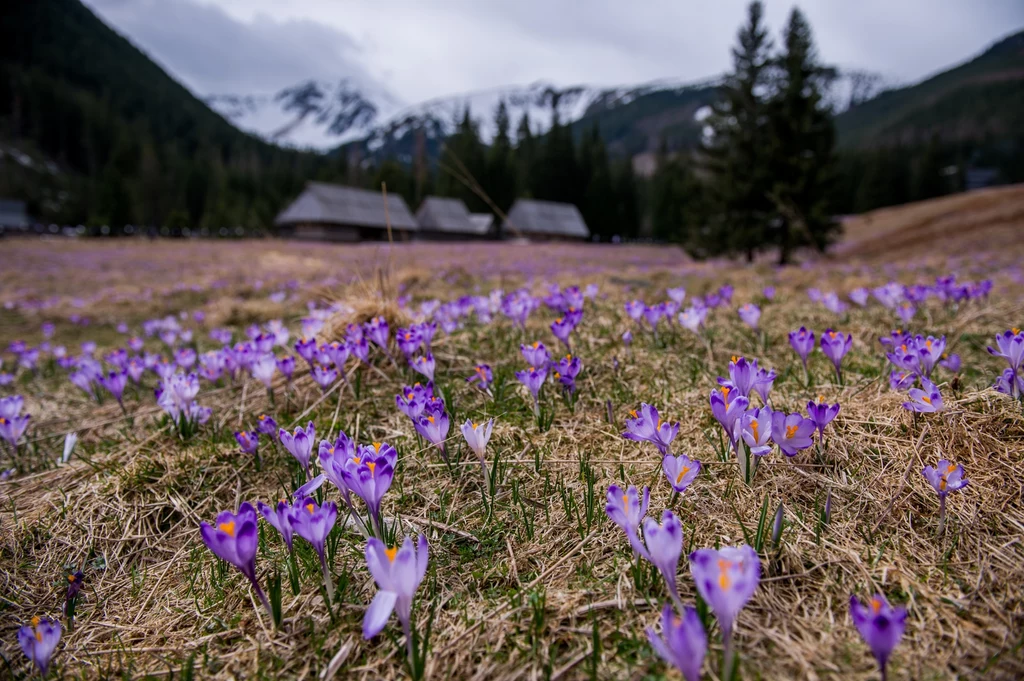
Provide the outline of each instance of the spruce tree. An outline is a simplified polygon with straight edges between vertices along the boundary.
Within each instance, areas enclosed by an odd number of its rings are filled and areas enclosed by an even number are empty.
[[[710,197],[715,206],[716,219],[707,234],[701,237],[700,248],[709,252],[744,253],[750,261],[756,252],[767,245],[767,233],[773,210],[769,197],[771,178],[768,166],[769,136],[767,95],[771,42],[763,18],[763,6],[759,1],[749,4],[747,22],[737,34],[737,46],[732,49],[733,71],[727,75],[707,122],[710,131],[702,150],[712,177],[710,185]]]
[[[771,137],[771,199],[778,217],[773,240],[778,247],[780,265],[789,262],[794,249],[801,246],[812,246],[822,251],[839,233],[840,225],[833,220],[830,206],[831,188],[835,178],[835,130],[831,112],[824,96],[830,81],[835,78],[835,70],[819,63],[809,25],[799,9],[793,8],[783,34],[783,49],[775,61],[776,80],[769,106]]]
[[[489,152],[487,162],[487,175],[484,189],[500,211],[507,214],[517,194],[517,175],[510,135],[510,121],[505,101],[501,100],[495,112],[495,133]]]
[[[485,151],[479,137],[479,132],[467,105],[455,133],[446,140],[440,157],[437,190],[440,195],[462,199],[471,212],[485,212],[489,209],[485,201],[468,185],[466,181],[478,183],[485,181],[486,165]]]

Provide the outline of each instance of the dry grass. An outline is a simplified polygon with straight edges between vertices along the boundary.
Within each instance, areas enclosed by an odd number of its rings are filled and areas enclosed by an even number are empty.
[[[384,511],[431,540],[431,572],[420,592],[421,608],[430,597],[438,602],[428,677],[471,679],[679,678],[655,658],[642,634],[667,596],[658,581],[634,582],[627,541],[603,514],[603,490],[613,482],[652,486],[651,515],[658,515],[671,498],[655,453],[619,437],[626,410],[646,400],[682,423],[676,449],[704,461],[706,469],[679,503],[688,548],[741,543],[762,507],[785,503],[787,524],[780,551],[763,554],[763,582],[738,623],[743,679],[871,679],[878,675],[847,614],[847,597],[880,589],[910,609],[907,633],[890,666],[890,679],[1014,679],[1024,677],[1024,510],[1020,470],[1024,423],[1019,406],[986,387],[1002,367],[983,351],[988,336],[1020,321],[1022,305],[1014,277],[1020,251],[927,260],[895,272],[865,261],[782,271],[692,266],[668,249],[492,248],[401,246],[385,290],[447,300],[473,291],[556,278],[563,283],[600,283],[603,297],[588,306],[576,342],[585,367],[575,414],[559,403],[551,430],[539,432],[515,382],[493,403],[461,380],[482,360],[506,377],[522,364],[517,351],[520,340],[550,340],[551,313],[539,309],[522,338],[504,319],[485,329],[472,324],[437,343],[438,375],[451,392],[455,423],[492,414],[497,420],[491,447],[508,466],[492,518],[481,502],[478,464],[466,461],[453,476],[433,451],[419,449],[407,419],[394,408],[393,396],[406,376],[378,357],[380,372],[361,372],[360,398],[340,389],[324,398],[308,378],[300,378],[287,406],[279,389],[274,409],[256,383],[204,391],[199,400],[215,408],[212,423],[196,440],[182,444],[156,425],[151,395],[132,403],[133,425],[122,419],[116,405],[87,403],[67,382],[48,375],[20,380],[35,425],[31,435],[38,459],[55,459],[64,431],[82,432],[81,454],[69,466],[43,467],[0,484],[5,513],[0,514],[0,648],[16,676],[26,672],[13,631],[34,614],[58,615],[65,567],[86,564],[87,581],[77,627],[62,640],[55,663],[69,678],[177,677],[190,667],[197,678],[403,678],[402,652],[386,635],[364,642],[358,623],[374,591],[356,534],[342,534],[333,565],[343,587],[333,622],[316,588],[316,567],[307,563],[298,597],[284,585],[285,623],[274,631],[238,574],[221,568],[199,540],[198,523],[243,500],[274,499],[290,487],[287,459],[265,448],[262,472],[238,454],[230,432],[271,410],[283,426],[313,417],[319,432],[345,432],[397,445],[401,464]],[[141,244],[79,244],[55,243],[44,253],[35,242],[22,242],[0,255],[26,264],[22,270],[3,269],[5,300],[21,285],[58,298],[43,312],[0,311],[1,342],[19,335],[34,343],[41,319],[58,322],[57,339],[118,341],[111,325],[184,309],[202,309],[217,320],[241,324],[283,315],[293,329],[307,298],[326,294],[352,304],[354,320],[383,312],[396,323],[402,314],[374,281],[386,249],[273,244],[162,244],[158,255]],[[888,332],[893,320],[875,307],[840,319],[806,301],[806,286],[842,290],[899,276],[905,283],[944,272],[951,265],[966,278],[996,277],[992,302],[965,307],[955,317],[935,307],[918,318],[915,330],[946,334],[965,361],[957,389],[944,384],[947,412],[914,419],[889,390],[876,337]],[[772,402],[794,411],[819,393],[844,405],[821,456],[807,451],[793,461],[772,454],[749,487],[741,483],[735,461],[720,461],[706,438],[717,432],[707,404],[708,391],[733,354],[746,354],[780,370]],[[621,303],[634,296],[659,301],[665,286],[684,283],[694,294],[728,281],[736,286],[736,304],[753,299],[767,282],[780,290],[761,318],[770,343],[764,350],[728,309],[712,315],[713,356],[691,336],[670,333],[659,342],[640,332],[628,356],[617,339],[627,326]],[[784,334],[800,325],[849,329],[856,335],[846,386],[835,385],[821,355],[811,363],[815,385],[807,388]],[[935,536],[938,502],[919,471],[942,455],[964,465],[972,484],[950,500],[950,524],[943,538]],[[596,473],[597,506],[593,524],[568,516],[562,497],[584,503],[586,467]],[[258,562],[261,578],[284,558],[280,540],[268,532]],[[291,277],[303,282],[287,303],[269,304],[265,296]],[[818,528],[817,513],[829,492],[834,500],[830,526]],[[686,565],[679,577],[685,602],[696,598]],[[94,325],[83,329],[66,321],[72,312],[90,316]],[[59,269],[76,257],[91,264],[83,272]],[[174,291],[176,282],[202,283],[201,291]],[[713,654],[705,666],[706,678],[718,679]],[[99,280],[78,308],[71,299]],[[535,532],[529,537],[523,515],[535,514]],[[611,400],[616,424],[607,421],[606,401]]]

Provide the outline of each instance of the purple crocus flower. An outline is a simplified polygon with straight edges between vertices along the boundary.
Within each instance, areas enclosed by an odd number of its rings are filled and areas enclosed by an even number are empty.
[[[432,341],[438,329],[438,325],[437,322],[422,322],[422,323],[415,325],[415,329],[422,341],[425,348],[430,352]]]
[[[209,549],[219,558],[235,566],[250,582],[267,611],[273,619],[272,610],[266,596],[256,580],[255,561],[258,540],[257,521],[256,510],[247,502],[243,502],[236,514],[226,510],[218,514],[214,526],[202,521],[200,528],[202,539]]]
[[[261,414],[257,420],[256,431],[265,435],[269,435],[272,439],[278,435],[278,426],[274,418],[265,414]]]
[[[248,454],[257,454],[259,439],[259,431],[235,431],[234,435],[243,453]]]
[[[543,366],[539,367],[531,366],[528,370],[517,371],[515,374],[516,378],[528,389],[533,399],[534,410],[535,414],[539,413],[539,393],[546,379],[547,373],[547,369]]]
[[[868,645],[878,664],[883,681],[886,677],[887,662],[892,652],[898,644],[905,630],[907,612],[905,608],[899,607],[893,608],[882,594],[876,594],[867,605],[862,604],[853,594],[850,598],[850,612],[852,620],[862,637]]]
[[[763,404],[767,404],[769,394],[772,388],[777,375],[774,369],[768,370],[757,366],[756,360],[752,363],[755,371],[753,391],[757,393]]]
[[[731,395],[732,389],[728,386],[722,386],[721,388],[711,391],[709,397],[712,414],[721,425],[730,441],[735,446],[740,437],[740,433],[736,426],[738,421],[746,411],[749,405],[749,401],[747,397]]]
[[[110,392],[119,404],[122,404],[124,392],[127,386],[128,378],[127,370],[121,370],[119,371],[113,371],[106,375],[99,378],[98,383],[109,392]]]
[[[628,316],[635,322],[639,321],[643,317],[647,307],[641,300],[633,300],[625,303],[625,310]]]
[[[943,400],[938,389],[932,382],[922,376],[921,381],[924,389],[911,388],[908,393],[910,400],[903,403],[903,407],[908,410],[919,413],[932,413],[944,410]]]
[[[748,397],[757,379],[757,361],[749,362],[743,357],[734,357],[730,360],[729,369],[730,378],[726,379],[719,376],[718,381],[719,385],[728,387],[732,391],[730,395]]]
[[[697,591],[715,615],[722,630],[725,660],[722,666],[726,669],[731,669],[732,648],[731,643],[733,626],[739,613],[754,594],[760,580],[760,563],[756,552],[748,544],[737,547],[727,547],[720,549],[700,549],[690,554],[690,566]],[[721,678],[730,678],[730,673],[723,673]]]
[[[671,300],[678,305],[681,305],[684,301],[686,297],[686,289],[683,287],[677,287],[675,288],[670,288],[666,289],[666,293]]]
[[[904,326],[908,326],[915,315],[917,311],[916,307],[909,301],[904,301],[896,307],[897,314],[901,320]]]
[[[324,439],[320,442],[318,450],[318,460],[326,478],[340,490],[347,505],[351,507],[350,491],[344,479],[343,472],[347,465],[358,457],[355,444],[344,432],[339,432],[334,444]],[[375,451],[379,453],[379,445],[375,443]],[[397,452],[394,457],[397,459]]]
[[[61,637],[62,629],[60,622],[49,618],[36,616],[32,618],[30,625],[22,626],[18,632],[18,639],[20,647],[25,655],[36,667],[44,678],[47,674],[52,656]]]
[[[1012,368],[1006,368],[1003,372],[997,379],[994,387],[996,391],[1010,396],[1018,400],[1024,392],[1024,377],[1017,375]]]
[[[657,336],[657,327],[660,320],[665,314],[666,310],[664,304],[657,304],[657,305],[646,307],[643,314],[645,320],[651,328],[653,333]]]
[[[700,681],[701,669],[707,650],[707,637],[695,607],[686,607],[681,618],[676,616],[671,604],[665,603],[661,615],[662,631],[660,637],[651,626],[646,629],[648,639],[653,649],[665,662],[674,666],[682,673],[685,681]]]
[[[10,420],[18,416],[22,411],[24,403],[24,398],[20,395],[15,395],[5,398],[0,398],[0,418],[4,418]]]
[[[692,306],[679,314],[677,318],[681,326],[696,334],[700,335],[700,329],[704,324],[707,314],[707,307],[701,306]]]
[[[814,348],[815,340],[815,333],[802,326],[797,331],[789,332],[789,342],[800,358],[806,371],[808,357]]]
[[[396,611],[403,629],[411,662],[413,654],[411,615],[412,604],[415,594],[427,571],[429,549],[426,537],[420,534],[415,548],[411,539],[407,537],[401,547],[387,547],[378,538],[369,538],[365,552],[367,566],[379,589],[366,612],[363,621],[363,634],[365,639],[370,639],[382,631],[392,612]]]
[[[968,485],[969,481],[963,477],[964,471],[962,466],[953,464],[946,459],[942,459],[934,466],[928,466],[923,469],[922,474],[942,499],[952,492],[957,491]]]
[[[755,304],[751,303],[747,303],[739,308],[738,313],[741,320],[752,329],[757,330],[761,312],[760,308]]]
[[[262,355],[251,364],[250,371],[251,375],[262,383],[269,391],[272,387],[272,381],[277,368],[275,357],[271,354],[267,353]]]
[[[769,407],[765,406],[758,409],[750,409],[741,416],[741,437],[750,449],[750,453],[755,456],[763,456],[771,452],[771,444],[773,412]]]
[[[16,447],[18,441],[22,436],[27,428],[30,418],[29,414],[12,416],[11,419],[0,415],[0,437],[7,441],[12,447]]]
[[[776,293],[776,287],[771,285],[764,287],[762,293],[766,300],[771,301],[775,299]]]
[[[994,356],[1001,357],[1007,360],[1010,368],[1016,373],[1020,368],[1021,363],[1024,358],[1024,336],[1019,328],[1015,328],[996,335],[996,345],[998,350],[988,346],[987,351]]]
[[[323,393],[327,393],[332,385],[337,380],[338,374],[334,369],[317,363],[312,369],[311,374],[313,379],[320,387]]]
[[[838,380],[842,382],[841,366],[842,360],[845,355],[852,347],[852,336],[842,332],[838,332],[828,328],[822,335],[820,339],[820,347],[824,353],[834,365],[837,375]]]
[[[174,355],[177,366],[183,369],[189,369],[197,362],[197,355],[194,349],[189,347],[184,347],[175,350]]]
[[[850,300],[861,307],[865,307],[868,301],[869,293],[867,289],[863,288],[857,288],[849,292],[848,296]]]
[[[291,521],[292,508],[286,500],[282,499],[277,503],[276,507],[272,507],[262,502],[257,502],[257,507],[260,513],[266,521],[280,533],[284,541],[289,552],[293,551],[293,529]]]
[[[564,344],[566,348],[571,350],[571,346],[569,340],[571,334],[576,326],[568,315],[556,319],[551,325],[551,331],[556,338]]]
[[[676,494],[681,494],[686,490],[699,474],[701,469],[701,461],[693,460],[683,454],[676,456],[668,455],[664,456],[662,462],[662,469],[669,483]]]
[[[890,388],[895,391],[902,391],[908,389],[913,386],[916,380],[916,374],[907,371],[893,370],[890,375]]]
[[[626,418],[626,432],[622,433],[623,438],[639,442],[649,442],[655,445],[664,457],[670,453],[671,444],[679,431],[679,422],[667,423],[662,420],[656,407],[642,402],[639,413],[635,410],[630,411],[631,418]]]
[[[550,360],[550,355],[545,345],[541,341],[537,341],[531,344],[520,346],[521,353],[528,364],[532,367],[547,367]]]
[[[632,331],[628,329],[622,334],[621,338],[623,343],[627,348],[631,345],[633,338]]]
[[[817,401],[809,401],[807,404],[808,415],[815,425],[819,433],[819,437],[823,437],[825,427],[837,416],[840,411],[840,405],[838,402],[832,405],[828,405],[825,401],[823,396],[819,396]]]
[[[320,506],[310,497],[296,501],[291,510],[289,519],[294,534],[311,544],[319,557],[329,600],[333,594],[332,582],[325,554],[325,546],[327,537],[333,528],[337,518],[337,505],[333,502],[327,502]]]
[[[640,541],[638,535],[638,528],[648,509],[650,497],[649,488],[645,486],[641,497],[635,486],[630,486],[624,492],[619,486],[612,484],[606,492],[607,504],[605,510],[609,518],[625,532],[631,546],[636,554],[649,558],[647,550]]]
[[[425,410],[424,414],[415,421],[415,428],[422,437],[440,450],[443,458],[447,461],[447,456],[445,444],[450,425],[449,418],[442,404],[439,408]]]
[[[423,340],[415,327],[407,329],[400,328],[396,335],[396,340],[401,352],[408,358],[415,354],[423,344]]]
[[[576,387],[575,380],[582,368],[581,359],[567,355],[561,358],[553,374],[554,379],[558,381],[570,395],[575,393]]]
[[[474,369],[474,373],[465,380],[471,384],[475,383],[482,390],[489,393],[490,386],[493,381],[493,373],[489,365],[485,364],[479,364]]]
[[[401,392],[395,397],[397,407],[407,416],[415,422],[423,411],[429,399],[432,395],[432,382],[425,386],[417,382],[414,386],[404,386]]]
[[[953,373],[959,373],[962,364],[960,356],[955,353],[949,355],[944,354],[942,359],[938,362],[939,365]]]
[[[657,568],[664,578],[670,594],[675,602],[681,607],[681,600],[679,596],[676,577],[678,562],[682,551],[683,533],[681,524],[677,517],[670,510],[664,510],[661,524],[649,517],[643,520],[643,534],[647,550],[646,556]]]
[[[371,319],[364,326],[364,331],[370,340],[387,352],[389,340],[389,326],[385,318],[379,316]]]
[[[941,459],[935,467],[928,466],[923,469],[922,474],[939,496],[940,504],[939,534],[942,534],[945,526],[946,506],[946,498],[950,492],[957,491],[967,486],[969,482],[964,476],[964,468],[945,459]]]
[[[424,376],[429,381],[434,381],[435,361],[433,356],[430,352],[409,361],[411,367],[417,372]]]
[[[493,428],[494,420],[493,418],[482,424],[475,423],[471,420],[467,420],[461,427],[461,432],[467,444],[470,448],[477,456],[480,462],[484,477],[485,487],[489,478],[487,469],[486,452],[486,448],[490,438]]]
[[[380,533],[381,501],[393,481],[395,465],[397,461],[397,454],[393,447],[375,444],[371,447],[361,447],[355,456],[346,463],[342,471],[342,477],[346,487],[366,503],[372,526],[376,532]]]
[[[309,467],[313,444],[315,437],[315,427],[313,422],[309,421],[306,428],[296,428],[293,434],[282,428],[279,432],[279,438],[281,443],[285,448],[302,466],[308,480],[311,476]]]
[[[308,363],[312,365],[315,356],[318,350],[317,342],[315,338],[310,338],[302,337],[295,343],[294,348],[297,354]]]
[[[811,447],[813,443],[813,434],[816,428],[815,422],[803,417],[800,413],[787,414],[781,411],[775,411],[772,416],[772,439],[786,456],[792,457],[804,449]]]
[[[348,346],[350,349],[351,355],[355,356],[359,361],[365,364],[369,364],[369,341],[364,337],[350,340]]]

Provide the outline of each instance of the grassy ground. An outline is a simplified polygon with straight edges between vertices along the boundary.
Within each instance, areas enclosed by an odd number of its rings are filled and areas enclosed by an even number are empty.
[[[910,610],[906,636],[890,663],[890,679],[1011,679],[1024,677],[1024,512],[1020,471],[1024,430],[1020,407],[988,387],[1003,366],[983,350],[993,334],[1021,322],[1015,252],[917,260],[912,268],[856,262],[780,270],[688,265],[669,249],[555,247],[413,246],[396,249],[295,246],[280,243],[119,245],[13,242],[3,248],[3,301],[54,296],[44,309],[0,309],[0,342],[20,337],[37,344],[42,320],[56,322],[58,343],[93,339],[110,348],[121,339],[113,327],[169,313],[204,310],[210,326],[284,318],[294,330],[308,300],[341,300],[362,320],[377,310],[401,315],[381,291],[446,300],[498,286],[598,283],[601,295],[587,305],[574,350],[585,363],[574,413],[547,386],[546,405],[555,412],[550,429],[540,432],[513,371],[523,367],[517,344],[537,339],[555,345],[546,308],[532,314],[525,336],[501,318],[486,328],[473,323],[437,341],[438,379],[453,413],[450,447],[459,451],[457,423],[493,416],[497,420],[489,451],[499,456],[500,486],[492,504],[481,492],[479,467],[467,451],[453,471],[419,442],[393,396],[412,376],[377,356],[378,371],[356,370],[360,396],[339,389],[326,396],[304,375],[287,399],[279,386],[272,405],[256,382],[203,390],[199,401],[215,409],[210,425],[187,444],[160,427],[149,384],[124,418],[115,403],[91,404],[53,368],[18,378],[34,421],[17,476],[0,486],[0,651],[0,676],[27,674],[14,631],[36,614],[59,616],[66,568],[84,565],[86,585],[74,633],[65,633],[55,658],[57,674],[70,678],[405,678],[397,621],[371,642],[360,637],[361,616],[375,591],[355,532],[336,530],[332,566],[339,593],[331,613],[317,591],[317,559],[298,541],[302,584],[296,596],[284,582],[284,624],[275,631],[240,575],[212,557],[199,538],[198,524],[245,500],[274,500],[293,489],[290,458],[265,447],[262,470],[239,452],[231,433],[269,412],[284,426],[314,420],[318,431],[392,443],[400,452],[397,477],[384,502],[385,515],[431,540],[430,570],[417,598],[421,614],[436,603],[429,678],[679,678],[652,653],[644,635],[668,596],[649,570],[634,571],[626,538],[604,515],[604,490],[612,483],[652,486],[651,515],[657,517],[671,499],[655,451],[620,438],[626,413],[645,400],[682,425],[675,449],[705,463],[700,477],[675,506],[684,524],[686,550],[746,542],[764,506],[786,505],[782,547],[762,550],[762,583],[738,622],[743,679],[871,679],[878,674],[846,611],[849,595],[881,591]],[[946,335],[965,366],[959,378],[941,374],[947,412],[914,418],[890,389],[879,337],[894,328],[892,316],[876,305],[838,317],[807,301],[806,287],[843,291],[896,278],[907,284],[945,273],[951,265],[966,279],[995,276],[992,299],[950,312],[933,305],[917,316],[912,331]],[[736,462],[720,457],[707,395],[733,355],[753,357],[778,370],[772,405],[795,411],[820,394],[843,405],[822,451],[767,458],[750,487],[741,482]],[[737,287],[733,306],[711,313],[711,351],[685,331],[669,331],[656,340],[635,327],[631,353],[618,340],[629,324],[621,306],[627,299],[663,300],[665,286],[685,285],[693,295],[727,282]],[[785,335],[800,326],[849,330],[856,337],[842,387],[819,352],[813,357],[808,385]],[[971,486],[950,498],[948,531],[936,536],[938,500],[919,472],[943,456],[964,465]],[[735,306],[758,299],[765,284],[779,286],[777,299],[763,306],[764,342],[739,323]],[[272,529],[264,526],[257,563],[261,580],[283,566],[285,548]],[[478,361],[493,366],[499,382],[493,401],[464,383]],[[71,465],[52,466],[67,430],[83,435]],[[684,602],[693,603],[696,592],[684,560],[679,577]],[[719,646],[714,628],[705,678],[717,678]],[[819,521],[826,496],[833,497],[830,524]],[[276,290],[289,290],[285,303],[267,300]],[[68,321],[76,313],[92,320],[86,327]],[[213,346],[203,333],[197,333],[200,349]]]

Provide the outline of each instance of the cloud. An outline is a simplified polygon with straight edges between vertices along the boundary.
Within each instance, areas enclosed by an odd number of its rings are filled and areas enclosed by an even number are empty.
[[[430,0],[289,0],[115,0],[85,0],[107,20],[199,93],[267,93],[311,77],[335,80],[346,76],[370,89],[386,89],[408,103],[461,92],[546,80],[561,84],[629,84],[660,78],[695,80],[715,76],[730,67],[730,49],[747,8],[743,1],[649,0],[630,4],[616,0]],[[916,80],[970,57],[1001,36],[1024,26],[1024,4],[1017,0],[989,0],[984,3],[965,3],[960,0],[861,0],[851,3],[828,0],[805,0],[798,3],[810,20],[822,59],[838,66],[873,70],[900,81]],[[793,3],[768,0],[765,13],[776,40]]]
[[[86,0],[87,4],[105,20],[197,94],[249,94],[272,93],[310,78],[336,80],[348,78],[368,89],[376,87],[376,82],[363,65],[364,54],[358,42],[344,32],[313,20],[300,18],[279,20],[265,14],[259,14],[244,22],[232,17],[219,7],[190,0]]]

